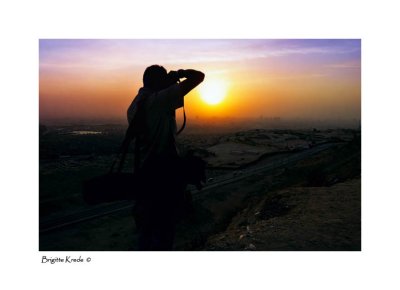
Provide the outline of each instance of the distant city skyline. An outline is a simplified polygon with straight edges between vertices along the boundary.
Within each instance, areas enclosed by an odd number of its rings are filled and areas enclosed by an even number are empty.
[[[191,68],[203,71],[206,75],[205,81],[185,98],[185,105],[189,118],[208,118],[212,116],[248,118],[267,117],[325,119],[361,119],[361,39],[319,39],[263,40],[259,39],[245,40],[80,40],[43,39],[39,41],[39,93],[40,119],[120,119],[125,118],[127,108],[141,86],[143,72],[146,67],[153,64],[163,65],[167,70]],[[216,104],[207,104],[204,91],[211,83],[224,84],[223,98]],[[215,89],[207,93],[212,95],[216,93]]]

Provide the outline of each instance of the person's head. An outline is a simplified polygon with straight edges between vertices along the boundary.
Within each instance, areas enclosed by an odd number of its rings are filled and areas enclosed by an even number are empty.
[[[144,87],[156,90],[164,89],[166,81],[167,77],[167,70],[163,67],[159,65],[153,65],[148,67],[147,67],[144,73],[143,78],[143,83]]]

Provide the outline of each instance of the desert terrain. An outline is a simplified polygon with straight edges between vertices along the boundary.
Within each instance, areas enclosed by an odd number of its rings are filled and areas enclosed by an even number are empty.
[[[281,129],[260,128],[256,129],[228,130],[221,132],[190,130],[178,138],[182,152],[191,151],[207,161],[207,185],[202,191],[192,190],[193,202],[193,211],[178,224],[176,233],[175,250],[196,250],[219,251],[264,250],[295,251],[308,250],[361,250],[361,131],[357,128],[323,128]],[[84,203],[81,193],[82,180],[105,173],[113,160],[124,133],[124,126],[114,125],[86,125],[42,126],[40,131],[39,194],[39,250],[98,251],[127,251],[136,249],[136,238],[135,225],[129,207],[50,230],[42,225],[72,214],[86,211],[92,207]],[[130,153],[125,170],[129,170],[133,160]]]

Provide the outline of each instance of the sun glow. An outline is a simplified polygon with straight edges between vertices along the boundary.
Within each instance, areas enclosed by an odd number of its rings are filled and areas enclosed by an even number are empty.
[[[203,101],[210,105],[215,105],[220,103],[225,97],[227,93],[227,84],[225,81],[218,79],[208,80],[206,79],[199,89],[201,98],[203,99]]]

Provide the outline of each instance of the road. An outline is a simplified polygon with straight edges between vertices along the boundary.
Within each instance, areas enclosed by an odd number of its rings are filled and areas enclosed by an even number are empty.
[[[200,198],[209,191],[215,188],[247,178],[255,174],[262,173],[277,169],[306,158],[325,150],[333,146],[338,143],[324,143],[309,149],[288,154],[284,156],[278,156],[261,161],[257,164],[248,168],[216,177],[202,189],[198,190],[193,187],[188,188],[192,191],[193,200],[196,200]],[[39,224],[39,232],[43,233],[56,230],[68,226],[96,218],[113,213],[131,209],[133,205],[133,201],[121,201],[102,205],[93,206],[87,209],[78,211],[61,217],[55,218],[42,219]]]

